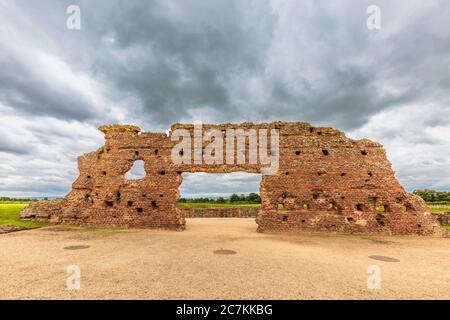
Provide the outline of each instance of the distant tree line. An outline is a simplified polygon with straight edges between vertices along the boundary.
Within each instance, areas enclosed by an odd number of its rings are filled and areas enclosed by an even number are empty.
[[[423,190],[416,190],[412,193],[416,195],[417,195],[424,199],[425,201],[430,203],[437,202],[450,202],[450,191],[444,191],[442,192],[429,189],[425,189]]]
[[[38,199],[24,198],[14,198],[1,196],[0,198],[0,202],[6,202],[10,201],[13,202],[17,202],[24,201],[22,202],[38,201]]]
[[[228,198],[221,197],[217,198],[209,198],[205,197],[195,198],[180,198],[179,201],[181,203],[217,203],[221,204],[225,203],[242,204],[254,204],[261,203],[261,199],[258,193],[251,193],[247,195],[241,194],[242,195],[233,194]]]

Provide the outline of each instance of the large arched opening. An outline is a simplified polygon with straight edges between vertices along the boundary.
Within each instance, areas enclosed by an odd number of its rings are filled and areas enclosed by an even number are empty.
[[[250,218],[255,219],[260,209],[261,202],[259,191],[262,178],[262,174],[244,172],[222,173],[208,173],[201,172],[197,173],[182,173],[183,181],[179,188],[180,194],[180,198],[177,205],[185,217],[187,226],[189,227],[189,220],[199,218]]]

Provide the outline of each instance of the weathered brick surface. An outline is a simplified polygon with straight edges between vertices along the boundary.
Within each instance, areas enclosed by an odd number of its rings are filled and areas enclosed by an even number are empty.
[[[50,200],[48,201],[44,201],[34,202],[30,203],[27,207],[22,210],[21,209],[20,218],[26,220],[48,221],[57,223],[61,221],[61,212],[64,205],[66,205],[66,200]]]
[[[231,207],[218,208],[216,207],[185,207],[183,208],[179,208],[186,218],[195,217],[203,217],[207,218],[212,217],[235,218],[249,218],[254,217],[256,218],[259,212],[259,208],[253,208]]]
[[[358,232],[400,234],[439,235],[444,233],[435,216],[428,213],[425,202],[419,197],[406,193],[395,177],[384,150],[380,144],[369,140],[353,140],[346,137],[344,133],[331,128],[314,127],[306,123],[275,122],[266,124],[243,123],[239,125],[228,124],[203,126],[204,131],[214,127],[225,133],[225,129],[278,129],[280,133],[279,170],[275,175],[263,175],[260,190],[262,205],[257,219],[258,231],[290,231],[294,230]],[[175,206],[179,196],[178,188],[182,181],[181,172],[199,172],[222,173],[243,171],[254,173],[261,173],[262,164],[174,164],[171,160],[171,149],[177,142],[171,140],[170,135],[176,129],[185,129],[193,133],[193,125],[174,124],[170,134],[143,132],[136,126],[104,126],[99,129],[105,133],[105,145],[98,150],[81,156],[78,160],[80,175],[73,185],[72,191],[67,195],[57,218],[63,223],[74,223],[84,225],[133,227],[140,228],[165,228],[179,230],[185,229],[184,213]],[[144,160],[147,176],[140,180],[126,180],[124,176],[136,160]],[[37,204],[34,212],[39,212],[40,208]],[[248,157],[248,143],[246,152]]]
[[[443,213],[435,213],[433,214],[442,225],[450,225],[450,212],[447,212]]]

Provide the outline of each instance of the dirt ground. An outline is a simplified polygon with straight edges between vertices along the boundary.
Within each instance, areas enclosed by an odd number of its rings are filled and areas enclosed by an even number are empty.
[[[450,299],[450,239],[438,238],[366,236],[357,235],[315,234],[282,235],[257,233],[254,219],[214,218],[193,218],[187,220],[187,230],[182,232],[155,230],[113,230],[81,228],[59,226],[0,235],[0,299],[7,299],[178,299],[413,299]],[[80,290],[67,290],[68,266],[77,265],[81,271]],[[367,289],[368,269],[378,266],[381,273],[381,289]],[[400,262],[387,262],[370,259],[372,255],[396,258]],[[220,255],[213,252],[220,249],[235,250],[235,255]],[[66,250],[67,246],[90,246],[79,250]]]

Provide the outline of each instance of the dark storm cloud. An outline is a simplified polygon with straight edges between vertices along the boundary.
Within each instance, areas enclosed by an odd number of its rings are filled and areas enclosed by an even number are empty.
[[[371,31],[366,28],[366,9],[373,1],[213,1],[85,1],[76,2],[81,8],[82,30],[72,32],[65,27],[66,9],[73,1],[0,1],[0,111],[7,110],[10,118],[0,118],[1,125],[9,127],[11,133],[0,141],[0,151],[19,154],[15,159],[15,180],[32,173],[31,167],[18,173],[19,161],[30,161],[25,153],[32,153],[35,162],[49,157],[46,146],[71,156],[65,160],[65,182],[69,187],[76,174],[66,170],[75,166],[73,145],[77,144],[76,152],[90,152],[100,136],[94,128],[103,123],[135,123],[148,130],[161,130],[178,121],[238,122],[247,121],[307,121],[314,124],[337,127],[357,136],[378,139],[386,145],[401,179],[411,188],[422,183],[411,177],[407,149],[435,155],[449,145],[445,135],[448,125],[450,66],[450,7],[446,1],[377,1],[382,17],[381,30]],[[416,165],[422,166],[419,172],[429,185],[450,185],[435,168],[445,168],[445,162],[436,167],[424,165],[426,159],[419,158]],[[61,190],[56,185],[59,181],[47,181],[42,190]],[[200,192],[208,191],[210,184],[193,187]],[[19,190],[12,179],[4,185]],[[10,121],[20,121],[19,132]],[[0,173],[6,174],[10,168],[0,169]]]
[[[142,103],[142,111],[156,121],[170,124],[196,108],[211,107],[218,113],[216,121],[240,121],[243,117],[258,121],[275,118],[288,119],[322,120],[324,115],[333,112],[332,122],[342,127],[351,128],[364,122],[373,113],[380,110],[382,106],[372,85],[376,79],[370,69],[356,67],[351,64],[340,66],[343,56],[348,50],[341,50],[349,44],[337,33],[343,29],[336,28],[336,17],[330,12],[323,17],[318,13],[320,6],[312,16],[302,16],[297,22],[301,27],[308,25],[305,32],[310,32],[309,42],[324,45],[324,57],[311,62],[307,60],[312,53],[308,51],[308,43],[301,43],[283,52],[274,52],[275,58],[282,62],[284,56],[295,56],[299,60],[305,60],[304,64],[289,66],[280,72],[288,73],[286,78],[267,77],[265,70],[274,66],[268,65],[267,58],[272,45],[286,36],[295,44],[297,34],[278,34],[279,39],[274,39],[274,29],[279,17],[267,7],[259,14],[242,14],[243,10],[252,10],[250,6],[221,0],[211,3],[191,1],[177,4],[182,14],[178,15],[158,1],[148,5],[137,3],[110,15],[110,30],[104,30],[105,34],[115,40],[111,49],[124,54],[130,53],[137,59],[109,60],[101,58],[97,66],[115,80],[117,87],[137,95]],[[233,90],[233,81],[242,82],[244,86],[252,77],[264,82],[264,88],[269,94],[263,104],[253,104],[253,92],[245,92],[245,101],[236,100]],[[294,74],[290,68],[303,67],[310,63],[315,64],[323,75],[323,83],[311,83],[302,73]],[[368,40],[359,34],[368,32],[366,28],[360,26],[357,33],[363,42],[359,45],[363,48]],[[290,81],[304,81],[305,87],[301,88]],[[357,20],[363,23],[365,15],[359,13]],[[293,7],[300,12],[304,7],[300,4]]]
[[[114,80],[117,87],[139,97],[142,104],[140,112],[157,122],[162,122],[168,125],[181,117],[189,115],[189,110],[205,107],[211,107],[225,117],[238,114],[235,103],[230,99],[228,85],[231,74],[254,73],[263,68],[265,50],[270,43],[271,35],[266,25],[252,29],[251,21],[246,22],[241,10],[246,8],[237,2],[223,1],[205,2],[192,1],[180,3],[176,13],[162,2],[143,3],[135,2],[120,11],[111,14],[110,29],[103,35],[115,40],[110,49],[125,59],[118,61],[117,59],[107,60],[100,57],[96,66]]]
[[[11,65],[0,73],[0,101],[6,105],[13,106],[17,113],[21,113],[25,116],[30,115],[38,116],[43,115],[49,115],[63,119],[72,119],[82,121],[92,118],[95,114],[88,103],[75,94],[72,97],[65,92],[59,92],[52,86],[43,85],[39,79],[29,77],[26,72],[20,73],[15,73],[21,68],[16,65]],[[55,83],[55,86],[59,85]]]
[[[344,1],[340,3],[348,9],[341,12],[323,2],[318,4],[310,1],[290,3],[288,14],[263,5],[263,9],[252,15],[250,5],[227,1],[204,2],[190,1],[176,4],[176,10],[162,2],[147,4],[136,2],[110,14],[109,28],[103,29],[104,35],[114,39],[111,50],[127,58],[121,60],[100,58],[95,65],[122,90],[139,97],[142,107],[139,111],[152,120],[169,124],[197,109],[209,106],[216,111],[214,121],[239,121],[243,118],[258,121],[270,119],[304,120],[336,126],[347,130],[359,127],[373,115],[383,110],[414,101],[428,101],[444,95],[449,84],[448,70],[439,67],[447,60],[449,30],[445,27],[449,9],[441,10],[438,6],[424,8],[425,14],[418,10],[416,23],[407,22],[398,32],[389,30],[390,24],[389,18],[396,18],[389,12],[395,7],[384,1],[379,4],[385,14],[386,36],[369,31],[365,26],[365,10],[370,2],[354,4]],[[267,95],[264,103],[254,103],[254,92],[243,89],[243,99],[237,99],[235,86],[243,87],[254,78],[260,80]],[[384,89],[390,86],[401,89],[392,92]],[[293,62],[283,68],[284,58]],[[432,16],[433,26],[428,25]],[[295,24],[298,28],[290,29]]]
[[[373,115],[385,109],[418,100],[425,101],[444,95],[449,85],[448,69],[438,67],[447,61],[450,31],[446,26],[449,9],[436,6],[424,6],[413,11],[398,31],[394,23],[405,7],[382,0],[378,4],[382,10],[383,23],[381,31],[370,31],[365,26],[368,1],[359,2],[339,1],[331,6],[328,2],[302,1],[267,4],[223,0],[210,2],[200,1],[167,2],[163,1],[80,1],[84,27],[77,35],[55,27],[63,22],[60,11],[65,9],[63,4],[29,4],[21,1],[22,9],[30,8],[43,30],[49,30],[49,37],[61,46],[65,60],[105,84],[107,96],[118,101],[132,97],[135,104],[126,106],[130,115],[167,126],[179,120],[192,117],[196,110],[213,109],[212,121],[268,120],[279,119],[302,120],[331,125],[347,130],[360,127]],[[6,53],[2,60],[5,66],[0,78],[3,89],[0,98],[5,104],[14,106],[18,111],[84,121],[88,120],[113,119],[107,110],[96,110],[89,99],[57,83],[51,84],[42,81],[46,74],[33,73],[25,66]],[[253,80],[258,80],[266,96],[263,102],[255,102],[257,93],[245,87]],[[70,49],[80,52],[79,59]],[[392,92],[384,89],[391,86],[395,88]],[[46,25],[45,15],[50,16]]]

